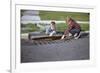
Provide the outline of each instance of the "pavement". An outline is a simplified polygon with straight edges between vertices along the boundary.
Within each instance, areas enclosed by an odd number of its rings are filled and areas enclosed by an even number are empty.
[[[82,37],[76,40],[74,39],[63,41],[64,40],[59,40],[56,42],[50,43],[50,42],[46,44],[40,44],[36,45],[31,42],[33,41],[29,41],[28,39],[21,39],[21,63],[25,63],[36,62],[42,62],[57,61],[64,61],[79,60],[89,60],[89,49],[90,51],[89,46],[89,34],[87,35],[82,35],[85,37]]]

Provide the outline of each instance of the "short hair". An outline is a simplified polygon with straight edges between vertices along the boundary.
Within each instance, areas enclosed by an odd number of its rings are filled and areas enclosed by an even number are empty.
[[[50,22],[53,24],[56,24],[55,21]]]

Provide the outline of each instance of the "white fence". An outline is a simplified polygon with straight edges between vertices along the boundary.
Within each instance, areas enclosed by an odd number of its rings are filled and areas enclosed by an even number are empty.
[[[53,20],[42,20],[40,21],[21,21],[22,24],[26,24],[31,23],[38,24],[42,23],[40,24],[51,24],[49,23]],[[88,21],[76,21],[77,23],[88,24],[90,22]],[[65,23],[65,21],[55,21],[57,25],[57,23]]]

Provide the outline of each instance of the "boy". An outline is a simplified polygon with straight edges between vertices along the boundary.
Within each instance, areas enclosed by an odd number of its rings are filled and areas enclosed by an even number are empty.
[[[56,34],[56,25],[55,21],[51,21],[50,27],[47,27],[46,30],[46,34],[50,34],[48,35],[51,36],[55,34]]]
[[[65,30],[64,35],[60,38],[63,39],[67,36],[74,36],[75,39],[78,39],[80,36],[81,27],[80,26],[77,22],[76,24],[76,21],[71,18],[67,18],[66,22],[68,25],[68,29]]]

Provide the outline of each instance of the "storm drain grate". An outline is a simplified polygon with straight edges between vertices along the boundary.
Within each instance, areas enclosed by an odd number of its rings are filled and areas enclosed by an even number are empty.
[[[34,38],[32,40],[34,45],[38,45],[49,44],[59,43],[66,42],[67,40],[67,42],[71,40],[72,38],[73,40],[73,37],[69,37],[65,39],[61,40],[61,36],[50,36],[46,37]]]

